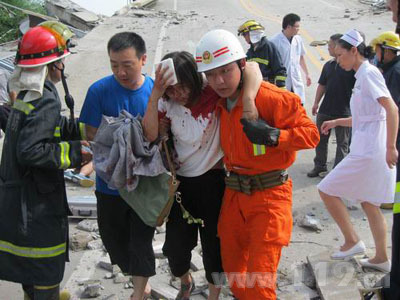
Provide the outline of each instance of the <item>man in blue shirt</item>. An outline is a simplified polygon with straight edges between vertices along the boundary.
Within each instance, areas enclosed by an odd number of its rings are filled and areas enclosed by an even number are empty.
[[[102,115],[117,117],[121,110],[126,110],[134,116],[139,115],[144,115],[153,86],[153,80],[149,77],[142,74],[142,68],[146,62],[146,49],[144,40],[134,32],[123,32],[115,35],[109,40],[107,47],[113,74],[99,80],[90,86],[83,105],[80,117],[80,121],[86,124],[86,131],[88,140],[93,140],[101,121]],[[155,229],[145,224],[134,211],[120,196],[118,191],[109,189],[106,184],[101,178],[96,177],[96,190],[98,222],[101,237],[113,264],[117,264],[123,272],[132,275],[135,288],[130,300],[142,300],[145,295],[150,293],[150,287],[147,282],[149,277],[155,275],[155,259],[152,244]]]

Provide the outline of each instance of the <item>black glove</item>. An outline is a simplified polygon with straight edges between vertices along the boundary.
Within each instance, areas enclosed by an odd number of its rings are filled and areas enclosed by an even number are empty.
[[[268,125],[265,121],[260,119],[256,121],[250,121],[246,119],[241,119],[240,121],[243,126],[243,130],[251,143],[256,144],[270,146],[274,147],[278,145],[280,133],[280,129],[275,128]]]

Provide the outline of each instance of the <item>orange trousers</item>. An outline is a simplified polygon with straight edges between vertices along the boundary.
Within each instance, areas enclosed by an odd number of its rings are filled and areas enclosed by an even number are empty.
[[[230,287],[236,298],[243,300],[251,300],[276,299],[276,278],[282,247],[289,244],[292,227],[292,181],[290,179],[283,185],[261,191],[257,191],[249,195],[226,188],[218,226],[218,233],[220,238],[223,267]]]

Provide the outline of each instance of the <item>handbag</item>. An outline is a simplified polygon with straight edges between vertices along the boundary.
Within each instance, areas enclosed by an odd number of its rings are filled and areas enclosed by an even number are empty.
[[[118,190],[121,196],[127,203],[138,215],[144,223],[152,227],[160,226],[167,221],[170,211],[175,200],[179,183],[176,177],[176,172],[167,143],[167,139],[162,139],[161,143],[161,147],[164,152],[170,173],[163,173],[157,176],[139,176],[139,181],[137,187],[132,191],[128,192],[126,188],[123,188]]]

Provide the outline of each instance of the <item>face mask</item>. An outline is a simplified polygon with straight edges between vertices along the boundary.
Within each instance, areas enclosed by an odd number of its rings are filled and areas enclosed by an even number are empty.
[[[260,30],[249,31],[250,39],[251,43],[254,44],[259,42],[263,36],[264,35],[264,31]]]
[[[379,63],[377,56],[376,55],[371,59],[370,63],[373,64],[373,65],[378,67]]]

